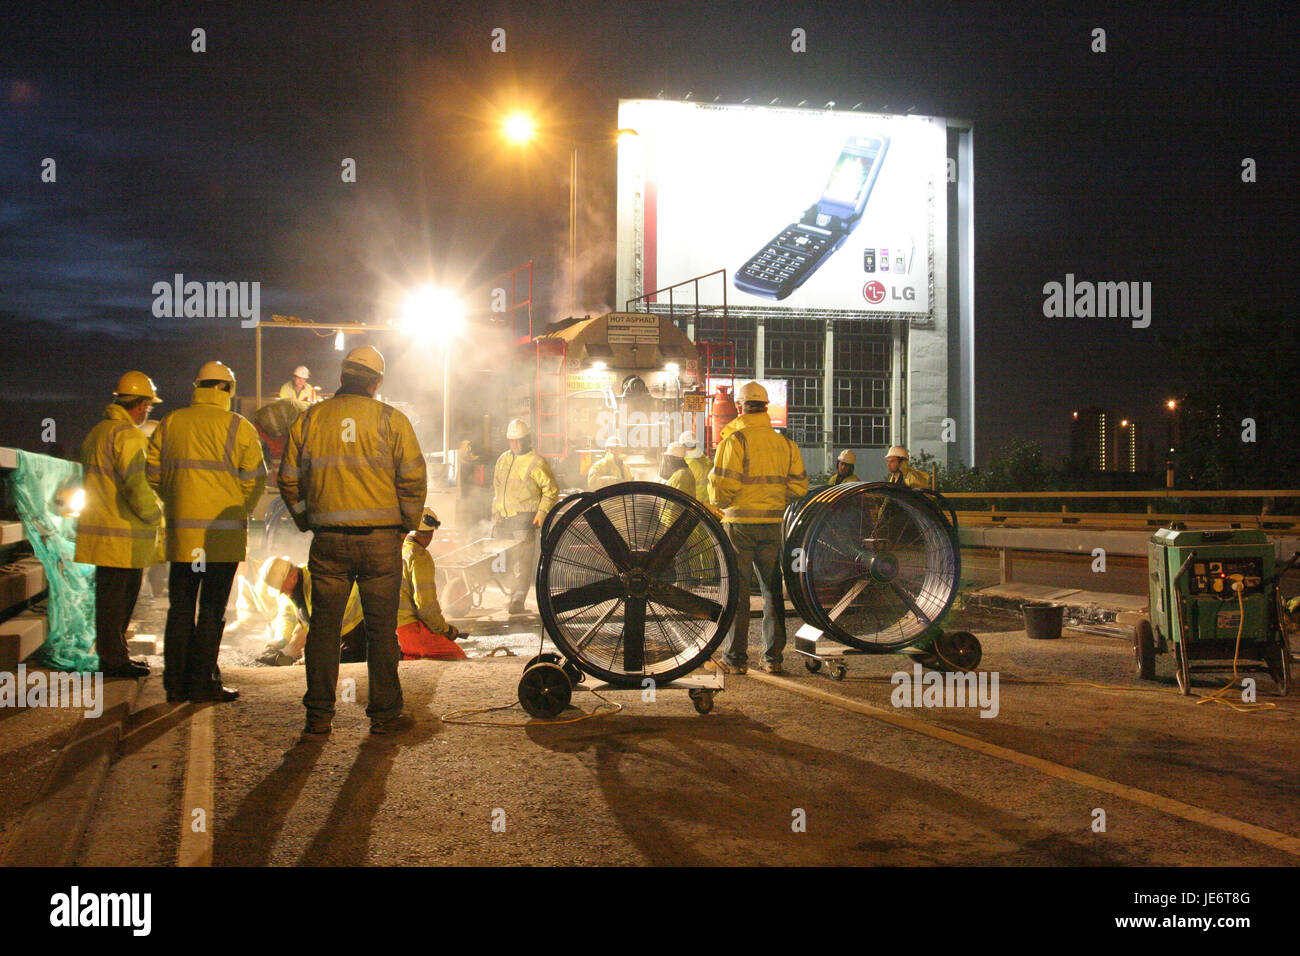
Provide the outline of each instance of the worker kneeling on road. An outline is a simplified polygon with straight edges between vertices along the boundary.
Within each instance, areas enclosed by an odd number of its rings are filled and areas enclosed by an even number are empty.
[[[767,412],[768,397],[765,388],[751,381],[740,389],[743,414],[728,426],[731,430],[718,446],[710,481],[714,504],[724,510],[723,524],[736,551],[739,574],[739,596],[731,640],[723,659],[728,668],[740,674],[747,670],[751,572],[757,573],[764,600],[763,627],[763,670],[781,674],[786,635],[781,571],[782,521],[787,503],[807,493],[808,479],[798,445],[772,428]]]
[[[274,638],[258,661],[275,666],[290,665],[301,659],[309,633],[312,610],[312,577],[307,566],[295,565],[287,556],[271,557],[263,563],[260,573],[261,582],[277,605],[272,627]],[[358,591],[354,583],[345,607],[341,629],[340,661],[344,663],[366,661],[367,645],[363,614]]]
[[[831,478],[829,484],[835,485],[860,481],[855,473],[856,456],[853,451],[846,449],[838,455],[835,474]]]
[[[408,534],[403,544],[403,574],[398,616],[397,635],[405,660],[425,658],[447,660],[464,659],[468,656],[454,641],[464,636],[460,630],[446,621],[442,614],[437,595],[434,559],[427,549],[440,522],[433,510],[425,507],[418,529]]]
[[[528,425],[520,419],[514,419],[507,426],[508,450],[499,457],[495,466],[492,512],[494,519],[494,537],[512,537],[526,543],[517,549],[513,567],[510,571],[510,614],[521,614],[535,574],[538,559],[536,551],[538,531],[546,515],[558,500],[558,486],[549,462],[532,447]]]
[[[889,483],[900,483],[911,489],[927,489],[931,487],[930,477],[925,473],[913,468],[908,464],[909,456],[908,450],[900,445],[894,445],[887,451],[886,458],[888,473],[887,479]]]
[[[604,442],[605,453],[603,457],[594,463],[588,471],[587,478],[589,489],[594,491],[614,483],[632,481],[632,475],[622,455],[623,442],[615,435],[610,437]]]

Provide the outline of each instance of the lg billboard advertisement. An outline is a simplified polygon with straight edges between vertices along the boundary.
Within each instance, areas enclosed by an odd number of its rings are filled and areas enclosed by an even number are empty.
[[[946,121],[920,117],[644,100],[620,102],[618,127],[638,132],[620,147],[619,195],[634,212],[631,228],[639,235],[641,291],[647,292],[722,268],[726,270],[730,305],[884,313],[929,312],[929,266],[934,225],[932,194],[946,184]],[[708,286],[711,299],[720,283]]]

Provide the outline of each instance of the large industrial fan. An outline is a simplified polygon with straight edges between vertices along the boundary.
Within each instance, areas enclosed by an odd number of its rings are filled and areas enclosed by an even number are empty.
[[[519,686],[519,701],[533,717],[554,717],[568,705],[573,688],[585,673],[614,687],[643,688],[649,678],[659,689],[684,677],[707,661],[727,634],[739,601],[736,559],[722,526],[693,496],[651,482],[623,482],[595,491],[569,496],[553,509],[543,526],[536,584],[538,605],[544,628],[561,654],[540,654],[528,662]],[[715,687],[687,687],[698,712],[710,710]]]
[[[824,636],[863,653],[889,653],[914,649],[926,665],[970,671],[978,664],[982,652],[977,638],[967,632],[945,633],[939,625],[956,597],[960,575],[960,553],[955,514],[940,495],[883,482],[856,482],[815,489],[786,509],[783,572],[794,606],[815,636],[802,629],[794,644],[813,673],[829,661],[831,677],[842,680],[847,669],[842,657],[819,652],[817,639]]]

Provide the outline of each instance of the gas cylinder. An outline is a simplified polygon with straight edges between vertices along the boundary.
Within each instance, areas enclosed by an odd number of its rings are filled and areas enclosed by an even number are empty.
[[[737,417],[738,409],[732,397],[732,386],[719,385],[712,404],[711,413],[711,445],[715,447],[722,441],[722,431],[725,426]]]

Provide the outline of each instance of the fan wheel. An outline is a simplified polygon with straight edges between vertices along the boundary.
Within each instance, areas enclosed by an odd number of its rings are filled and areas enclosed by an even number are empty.
[[[687,674],[707,661],[724,639],[734,617],[739,593],[735,555],[721,525],[695,498],[664,485],[647,482],[623,482],[579,496],[546,528],[536,582],[540,615],[547,634],[574,667],[617,686],[639,687],[647,676],[662,684]]]
[[[568,707],[572,696],[572,685],[567,674],[560,665],[547,661],[541,661],[526,668],[518,686],[518,699],[526,712],[535,718],[550,719],[556,717]]]
[[[923,639],[948,612],[956,595],[960,578],[960,551],[956,536],[955,515],[940,496],[882,482],[844,484],[816,490],[786,510],[783,570],[787,588],[801,617],[842,643],[870,652],[894,652]]]

